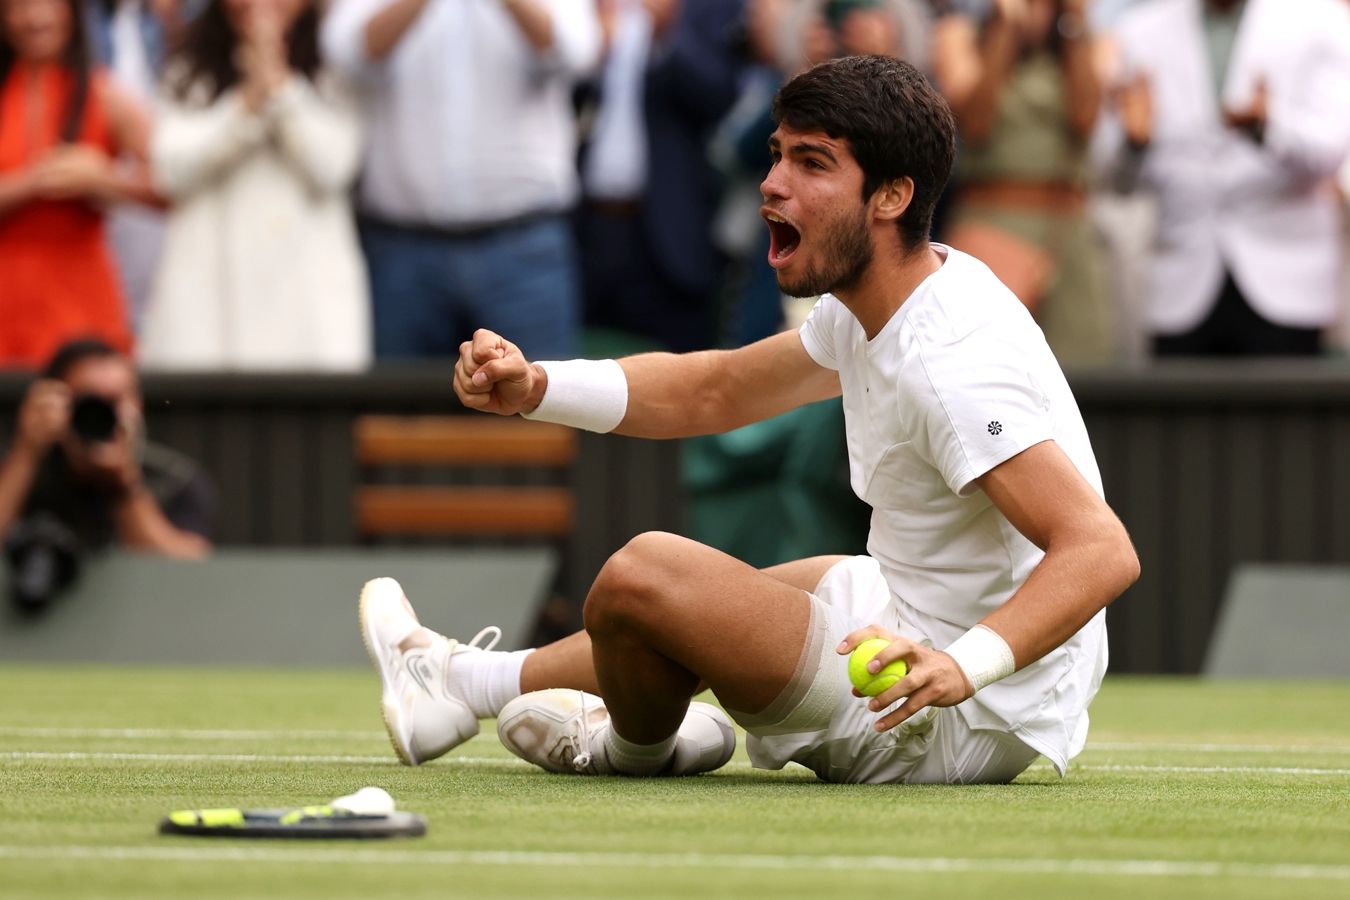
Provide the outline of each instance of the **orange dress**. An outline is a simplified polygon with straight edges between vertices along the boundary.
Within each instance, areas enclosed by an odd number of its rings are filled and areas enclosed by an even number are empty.
[[[63,342],[77,337],[98,337],[129,354],[133,340],[112,254],[106,238],[103,211],[87,202],[37,200],[0,215],[0,368],[40,368]],[[74,74],[54,65],[37,69],[18,63],[0,88],[0,176],[28,167],[59,142],[68,96],[74,84]],[[92,80],[77,141],[115,154],[115,146],[99,96],[97,73]],[[38,77],[42,102],[35,135],[30,135],[28,99],[29,77]]]

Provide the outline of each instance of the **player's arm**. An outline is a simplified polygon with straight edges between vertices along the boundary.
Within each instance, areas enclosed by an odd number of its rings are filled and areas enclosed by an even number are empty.
[[[878,669],[903,658],[909,666],[909,675],[870,702],[877,711],[906,696],[909,700],[877,722],[878,731],[893,727],[925,706],[952,706],[970,697],[987,679],[1001,677],[1034,662],[1067,640],[1139,577],[1139,562],[1124,526],[1055,442],[1045,440],[993,468],[976,482],[1014,527],[1046,553],[1017,593],[946,651],[931,650],[900,638],[876,655]],[[852,633],[839,651],[846,652],[871,636],[893,637],[873,627]],[[998,660],[1002,653],[1010,653],[1011,660]]]
[[[1117,516],[1084,478],[1056,442],[1047,441],[1034,446],[983,475],[976,483],[1019,531],[1046,554],[1019,591],[981,623],[1001,636],[1009,645],[1019,670],[1062,644],[1139,578],[1140,564],[1127,532]]]
[[[206,557],[212,550],[211,542],[201,535],[179,528],[169,520],[156,501],[143,486],[136,484],[120,493],[112,503],[111,515],[120,543],[129,548],[157,553],[173,559],[194,560]]]
[[[570,404],[613,410],[610,425],[593,429],[649,438],[674,438],[722,432],[783,413],[798,406],[839,395],[841,390],[837,373],[812,361],[796,332],[784,332],[743,348],[678,354],[653,353],[627,357],[615,363],[583,362],[576,370],[528,362],[514,345],[490,331],[478,330],[471,341],[464,343],[455,369],[454,390],[463,403],[471,408],[503,415],[536,413],[552,389],[552,405],[568,396]]]

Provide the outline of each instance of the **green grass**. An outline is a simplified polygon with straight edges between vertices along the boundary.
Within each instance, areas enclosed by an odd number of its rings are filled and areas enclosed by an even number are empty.
[[[1064,781],[1042,764],[1004,787],[837,786],[820,784],[802,768],[773,774],[751,770],[741,754],[722,773],[686,780],[585,779],[544,774],[512,759],[487,733],[418,770],[397,766],[379,724],[376,680],[370,673],[0,666],[0,895],[8,900],[65,896],[134,897],[716,897],[1131,898],[1342,898],[1350,888],[1350,684],[1233,684],[1181,679],[1113,679],[1095,704],[1092,742]],[[299,805],[323,801],[368,784],[379,784],[431,825],[425,839],[358,843],[232,841],[158,837],[154,828],[164,812],[183,807]]]

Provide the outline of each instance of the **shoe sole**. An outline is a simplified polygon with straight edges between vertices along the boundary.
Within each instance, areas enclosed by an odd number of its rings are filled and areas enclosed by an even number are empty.
[[[499,740],[505,748],[515,756],[552,774],[574,776],[580,774],[570,767],[530,758],[527,752],[516,744],[509,734],[511,725],[520,714],[520,710],[528,709],[540,702],[540,695],[553,695],[569,702],[576,698],[583,715],[587,710],[604,709],[603,700],[592,695],[594,703],[589,705],[580,699],[581,691],[573,689],[553,688],[521,695],[504,706],[497,718],[497,731]],[[552,715],[552,710],[538,714],[560,725],[570,720],[575,713],[564,709],[560,715]]]
[[[370,659],[380,676],[382,689],[381,704],[382,717],[391,745],[402,764],[415,767],[419,764],[402,745],[399,737],[400,729],[397,717],[398,709],[396,702],[390,703],[391,687],[385,676],[386,667],[369,623],[368,608],[370,604],[370,593],[380,579],[375,579],[365,584],[360,595],[358,612],[363,642]]]

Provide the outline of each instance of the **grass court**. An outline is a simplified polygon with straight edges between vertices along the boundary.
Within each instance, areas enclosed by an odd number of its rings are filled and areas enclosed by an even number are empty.
[[[796,767],[774,774],[750,769],[742,752],[720,773],[684,780],[598,779],[549,775],[517,761],[499,746],[490,722],[481,736],[418,770],[398,766],[379,722],[377,677],[367,670],[301,671],[0,665],[0,895],[5,898],[494,897],[640,897],[1055,898],[1345,898],[1350,887],[1350,683],[1209,682],[1193,678],[1110,678],[1094,705],[1090,744],[1063,781],[1041,762],[1008,787],[833,786]],[[423,839],[349,842],[219,840],[156,835],[158,819],[172,809],[224,806],[269,807],[320,803],[368,784],[383,786],[404,808],[427,816],[429,832]]]

